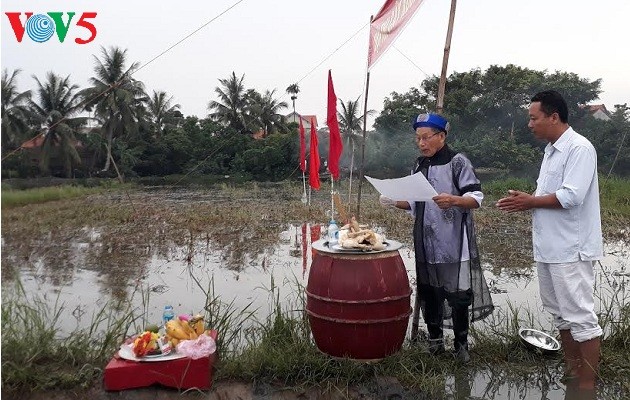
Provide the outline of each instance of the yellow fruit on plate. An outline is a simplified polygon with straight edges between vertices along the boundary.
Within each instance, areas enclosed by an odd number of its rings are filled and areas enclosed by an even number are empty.
[[[198,336],[202,334],[203,334],[205,327],[205,323],[204,319],[202,315],[198,314],[189,321],[189,325],[191,326]]]
[[[165,326],[166,331],[169,336],[173,338],[181,340],[185,340],[189,339],[189,332],[185,330],[181,324],[181,320],[175,319],[167,322]]]

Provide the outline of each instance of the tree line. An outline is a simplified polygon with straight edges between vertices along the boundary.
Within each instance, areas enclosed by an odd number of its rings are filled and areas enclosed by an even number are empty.
[[[110,176],[161,176],[174,174],[239,175],[244,179],[267,180],[287,179],[298,172],[299,143],[298,126],[285,120],[288,104],[278,99],[275,90],[258,91],[245,86],[245,75],[238,76],[234,71],[213,90],[217,100],[209,100],[207,117],[184,116],[172,96],[162,91],[148,92],[144,84],[133,77],[140,64],[127,62],[126,50],[111,46],[95,57],[94,73],[87,88],[81,88],[66,78],[49,71],[43,80],[34,76],[35,89],[22,92],[18,91],[19,70],[2,72],[2,176],[24,178],[49,175],[72,177]],[[616,105],[606,121],[593,118],[588,107],[601,93],[601,80],[588,81],[572,73],[537,71],[511,65],[451,74],[447,82],[444,111],[452,126],[448,139],[451,146],[466,153],[477,167],[522,171],[539,164],[544,144],[535,140],[527,128],[527,106],[532,94],[551,87],[563,93],[570,106],[570,124],[592,141],[598,151],[600,170],[623,175],[630,173],[630,154],[622,150],[625,137],[630,130],[628,104]],[[432,111],[436,102],[438,77],[432,75],[405,93],[392,92],[383,102],[383,109],[376,117],[373,129],[368,132],[365,147],[364,173],[375,176],[390,177],[406,174],[418,154],[410,122],[418,113]],[[357,151],[363,144],[363,113],[358,99],[339,102],[338,114],[344,146],[341,163],[342,173],[347,174],[358,169]],[[319,152],[325,160],[328,148],[327,129],[319,131]],[[300,91],[298,83],[287,86],[294,110]]]
[[[451,124],[448,142],[454,148],[467,154],[477,168],[490,168],[510,171],[516,173],[537,170],[546,143],[536,140],[528,128],[528,106],[533,95],[541,90],[554,89],[563,94],[569,106],[569,123],[578,132],[590,139],[598,153],[598,167],[602,173],[612,172],[624,176],[630,175],[630,154],[627,150],[630,130],[630,109],[627,104],[618,104],[610,111],[608,120],[594,118],[589,105],[595,104],[601,91],[601,79],[590,81],[573,73],[538,71],[513,65],[501,66],[494,65],[484,70],[476,69],[466,72],[451,74],[447,80],[444,105],[444,114]],[[413,138],[410,133],[411,122],[420,110],[431,111],[435,108],[439,79],[436,75],[424,80],[419,87],[414,87],[405,93],[393,93],[384,100],[383,110],[375,120],[373,140],[367,147],[370,153],[368,170],[381,166],[384,171],[408,172],[412,161],[418,154],[411,142]],[[399,160],[403,160],[407,163],[402,165]]]

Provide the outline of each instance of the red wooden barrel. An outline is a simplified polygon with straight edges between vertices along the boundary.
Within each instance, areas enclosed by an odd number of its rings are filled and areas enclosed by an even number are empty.
[[[398,351],[402,346],[406,333],[411,307],[410,301],[411,291],[405,266],[397,250],[374,253],[352,253],[330,252],[319,243],[312,245],[317,251],[312,263],[306,290],[307,298],[306,307],[313,336],[317,347],[324,353],[337,357],[347,357],[360,360],[368,360],[381,359]]]

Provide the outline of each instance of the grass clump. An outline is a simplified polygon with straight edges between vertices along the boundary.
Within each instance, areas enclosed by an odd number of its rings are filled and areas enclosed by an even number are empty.
[[[34,392],[39,391],[80,388],[87,388],[99,377],[104,366],[120,343],[121,333],[125,331],[131,319],[131,313],[120,312],[120,308],[105,306],[93,316],[89,328],[77,330],[68,334],[63,334],[59,325],[66,312],[64,306],[56,302],[51,308],[44,299],[35,297],[28,299],[22,287],[18,285],[14,294],[8,299],[3,299],[1,310],[2,318],[2,383],[3,391],[11,392],[28,391]]]
[[[533,193],[535,189],[535,182],[524,178],[507,178],[499,180],[495,180],[488,182],[482,182],[482,189],[484,193],[494,199],[497,199],[508,195],[508,190],[516,190],[528,193]]]

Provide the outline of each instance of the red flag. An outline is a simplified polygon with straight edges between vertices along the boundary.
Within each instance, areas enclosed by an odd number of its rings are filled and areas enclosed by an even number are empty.
[[[311,256],[312,260],[314,258],[317,252],[313,246],[311,244],[320,239],[321,231],[321,225],[317,224],[314,225],[311,225],[310,229],[310,233],[311,251],[312,251]]]
[[[309,165],[309,184],[313,189],[319,190],[320,186],[319,171],[320,166],[320,162],[318,148],[318,142],[316,130],[315,125],[315,119],[311,118],[310,148]]]
[[[327,118],[327,126],[328,124],[330,134],[329,147],[328,168],[331,173],[333,179],[339,179],[339,161],[343,148],[343,144],[340,135],[340,131],[337,116],[337,112],[336,108],[337,98],[334,90],[331,72],[329,69],[328,80],[328,95]]]
[[[373,19],[370,25],[369,45],[368,54],[368,70],[374,65],[379,58],[387,49],[401,32],[424,0],[386,0],[385,3]]]
[[[300,145],[299,166],[302,172],[305,172],[306,168],[305,155],[305,132],[301,116],[299,116],[299,125]]]

